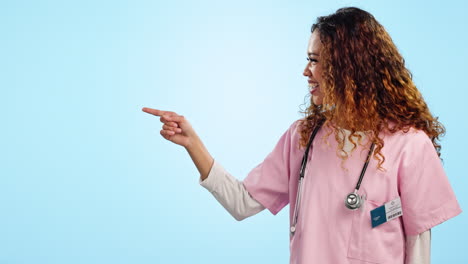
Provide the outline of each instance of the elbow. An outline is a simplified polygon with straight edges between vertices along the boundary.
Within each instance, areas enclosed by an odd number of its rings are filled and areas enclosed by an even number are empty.
[[[230,212],[232,216],[233,216],[235,220],[240,221],[241,221],[247,218],[249,216],[241,214],[237,212]]]
[[[241,221],[247,218],[248,217],[235,217],[236,220],[240,222]]]

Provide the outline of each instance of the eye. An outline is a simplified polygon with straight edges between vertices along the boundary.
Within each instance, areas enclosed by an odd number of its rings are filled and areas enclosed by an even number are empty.
[[[308,59],[306,60],[314,64],[318,62],[316,59],[310,58],[309,57],[305,58]]]

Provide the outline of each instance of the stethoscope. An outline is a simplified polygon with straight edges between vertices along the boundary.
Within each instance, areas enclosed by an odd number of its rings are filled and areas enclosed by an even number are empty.
[[[302,189],[302,183],[304,178],[304,174],[308,157],[309,150],[312,143],[318,131],[323,123],[323,119],[321,122],[320,120],[312,133],[302,160],[298,185],[298,190],[297,194],[293,220],[290,230],[291,234],[294,235],[296,228],[297,220],[300,206]],[[376,143],[372,143],[364,165],[361,172],[360,176],[355,188],[354,192],[348,194],[345,199],[345,207],[352,210],[356,210],[361,207],[362,203],[363,197],[357,193],[359,189],[370,159],[370,157]]]

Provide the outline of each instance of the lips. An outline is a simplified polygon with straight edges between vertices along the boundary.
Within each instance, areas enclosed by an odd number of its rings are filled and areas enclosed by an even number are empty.
[[[308,83],[309,83],[308,87],[309,85],[309,90],[311,94],[314,94],[318,92],[318,90],[319,84],[316,82],[310,81],[309,79]]]

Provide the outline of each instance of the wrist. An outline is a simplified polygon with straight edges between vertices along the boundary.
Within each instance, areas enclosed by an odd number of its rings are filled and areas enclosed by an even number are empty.
[[[189,139],[186,146],[184,146],[185,148],[188,152],[192,152],[196,150],[194,149],[200,148],[202,146],[201,142],[199,138],[195,136],[190,141]]]

